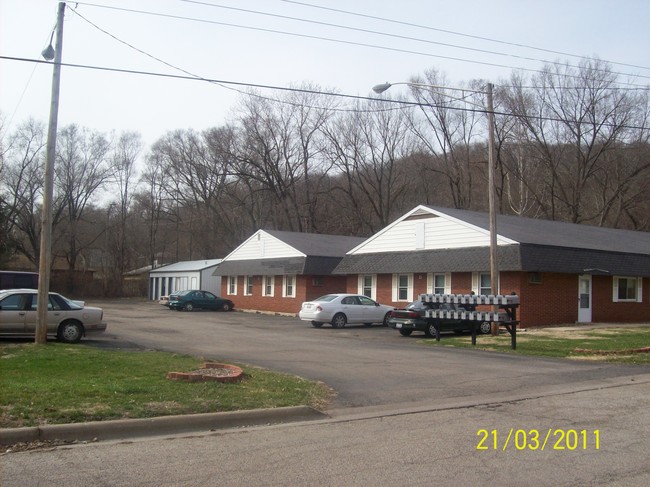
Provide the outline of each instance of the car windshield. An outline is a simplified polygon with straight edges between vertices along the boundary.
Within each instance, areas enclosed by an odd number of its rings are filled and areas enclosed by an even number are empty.
[[[330,302],[337,298],[339,296],[332,294],[328,295],[325,295],[318,298],[313,301],[324,302]]]
[[[411,310],[419,310],[425,307],[422,301],[418,300],[411,303],[406,307],[406,309]]]
[[[454,309],[452,308],[445,308],[452,305],[447,304],[441,305],[437,303],[425,302],[418,300],[407,305],[405,309],[409,310],[420,311],[426,309]]]

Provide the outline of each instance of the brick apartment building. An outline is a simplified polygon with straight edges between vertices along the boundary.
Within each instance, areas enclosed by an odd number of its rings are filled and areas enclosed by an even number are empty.
[[[312,234],[259,230],[223,260],[216,272],[223,276],[221,293],[233,298],[238,308],[289,313],[297,313],[302,302],[330,292],[347,292],[364,294],[384,304],[403,307],[423,293],[488,294],[491,286],[489,268],[489,221],[486,213],[433,207],[421,205],[410,211],[368,239]],[[510,216],[498,215],[497,222],[498,289],[500,294],[517,293],[522,300],[519,315],[523,327],[581,322],[650,322],[650,233],[629,231]]]

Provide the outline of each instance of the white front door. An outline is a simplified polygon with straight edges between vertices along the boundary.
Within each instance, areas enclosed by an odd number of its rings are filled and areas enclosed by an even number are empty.
[[[579,278],[579,297],[578,322],[583,323],[588,323],[592,321],[592,279],[591,275],[581,275]]]

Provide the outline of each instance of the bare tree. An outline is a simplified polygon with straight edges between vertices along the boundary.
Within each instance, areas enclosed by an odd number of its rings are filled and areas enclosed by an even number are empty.
[[[131,264],[128,254],[131,247],[127,245],[128,238],[127,225],[131,203],[137,182],[136,163],[142,148],[142,142],[140,134],[135,132],[123,132],[117,140],[110,157],[110,169],[112,173],[110,180],[117,189],[117,201],[115,205],[118,209],[118,220],[114,232],[110,232],[111,240],[114,244],[114,265],[110,266],[113,275],[111,280],[116,288],[115,292],[121,295],[122,277],[126,270],[127,264]],[[110,222],[110,205],[107,218]]]
[[[383,105],[377,101],[371,101],[361,105],[353,112],[339,116],[327,129],[327,156],[335,169],[341,176],[341,182],[338,188],[345,196],[339,204],[340,217],[347,221],[349,228],[354,228],[358,234],[373,233],[388,224],[395,215],[396,204],[408,189],[408,176],[400,168],[400,162],[410,155],[414,143],[406,121],[406,116],[403,111],[385,110]]]
[[[136,216],[144,223],[143,227],[147,229],[145,238],[147,251],[145,255],[147,265],[155,266],[162,243],[161,257],[164,256],[167,240],[163,238],[159,239],[161,225],[167,216],[167,207],[170,201],[167,197],[165,182],[166,176],[166,170],[162,156],[154,151],[147,158],[147,167],[140,179],[143,188],[135,196]],[[178,231],[175,240],[176,247],[178,250]],[[178,227],[178,220],[172,222]],[[178,252],[176,252],[176,260],[178,260]]]
[[[219,151],[216,141],[222,137],[230,137],[230,129],[226,127],[219,129],[209,129],[200,134],[193,131],[176,131],[168,134],[157,142],[152,149],[153,158],[165,169],[167,177],[164,181],[166,193],[191,213],[183,222],[185,230],[196,236],[202,234],[196,241],[192,241],[189,251],[189,258],[196,252],[201,258],[220,253],[223,241],[228,238],[227,225],[227,213],[223,211],[221,206],[223,193],[229,181],[230,161],[228,155]],[[193,249],[194,245],[198,247],[198,253]]]
[[[506,96],[507,107],[516,116],[530,148],[532,160],[543,173],[543,178],[534,185],[522,179],[535,198],[540,209],[547,218],[568,220],[575,223],[588,222],[604,224],[613,206],[633,186],[640,175],[648,171],[648,166],[643,164],[630,167],[629,161],[621,162],[617,169],[613,163],[624,146],[639,139],[639,131],[636,127],[647,127],[647,92],[622,89],[608,64],[596,59],[583,60],[577,68],[556,63],[545,67],[541,73],[532,78],[533,88],[526,88],[522,78],[513,77],[513,88]]]
[[[434,157],[434,163],[424,169],[431,174],[430,178],[442,178],[446,181],[453,206],[457,208],[471,208],[473,204],[472,197],[474,192],[475,176],[479,171],[472,153],[473,149],[479,141],[486,146],[486,119],[480,101],[470,92],[477,89],[473,85],[466,92],[444,88],[432,88],[413,85],[411,89],[411,95],[418,104],[419,110],[413,113],[410,122],[411,128],[419,139],[422,147]],[[412,77],[412,83],[444,87],[450,85],[446,75],[434,69],[425,72],[423,77]],[[480,159],[487,160],[486,154]]]
[[[107,158],[110,146],[104,135],[73,125],[62,128],[58,135],[56,164],[55,169],[55,186],[56,198],[60,203],[62,217],[56,234],[62,241],[55,247],[66,258],[69,271],[68,287],[74,290],[74,274],[83,251],[102,235],[101,231],[88,233],[83,221],[86,209],[94,200],[109,178],[110,174]]]
[[[1,180],[1,190],[3,194],[3,209],[6,219],[6,227],[4,236],[7,240],[5,244],[13,246],[37,267],[40,253],[40,212],[42,199],[43,177],[42,161],[44,156],[45,138],[45,130],[43,124],[33,120],[29,120],[23,124],[8,138],[8,142],[3,151],[3,176]]]
[[[327,171],[320,156],[322,149],[322,129],[332,114],[332,102],[309,92],[319,88],[311,86],[303,86],[301,91],[290,92],[275,101],[255,95],[242,99],[238,112],[237,123],[238,128],[236,144],[233,148],[233,155],[236,160],[236,172],[239,178],[245,180],[249,188],[266,193],[273,198],[275,208],[272,223],[275,227],[298,231],[318,231],[319,222],[315,215],[322,192],[320,188],[320,175]]]

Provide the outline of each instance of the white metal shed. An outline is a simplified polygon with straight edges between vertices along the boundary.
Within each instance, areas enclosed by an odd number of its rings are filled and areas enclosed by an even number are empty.
[[[218,295],[221,293],[221,276],[217,276],[213,275],[215,270],[223,259],[209,259],[207,260],[185,261],[159,267],[150,271],[149,288],[149,298],[152,300],[157,300],[162,296],[168,296],[172,291],[191,289],[197,289],[206,290]]]

